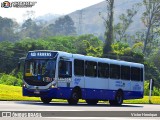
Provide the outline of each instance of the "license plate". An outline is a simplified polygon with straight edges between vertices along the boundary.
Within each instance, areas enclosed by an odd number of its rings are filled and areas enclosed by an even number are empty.
[[[40,91],[34,91],[35,94],[40,94]]]

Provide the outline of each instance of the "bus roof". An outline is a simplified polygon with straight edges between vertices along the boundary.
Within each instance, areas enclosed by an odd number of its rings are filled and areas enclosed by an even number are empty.
[[[140,63],[130,62],[125,61],[121,60],[117,60],[106,58],[101,58],[97,57],[89,56],[78,54],[66,53],[68,52],[60,51],[46,50],[36,50],[34,51],[28,51],[31,52],[56,52],[61,56],[67,57],[71,58],[72,57],[76,59],[84,60],[93,61],[106,63],[113,64],[130,66],[140,67],[144,67],[144,65]]]

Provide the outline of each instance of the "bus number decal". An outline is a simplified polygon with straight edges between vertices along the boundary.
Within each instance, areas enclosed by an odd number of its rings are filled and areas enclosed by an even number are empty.
[[[46,77],[44,77],[43,80],[45,82],[50,82],[54,81],[54,78]]]
[[[121,81],[116,81],[116,82],[115,86],[118,87],[125,87],[125,83],[124,83]]]

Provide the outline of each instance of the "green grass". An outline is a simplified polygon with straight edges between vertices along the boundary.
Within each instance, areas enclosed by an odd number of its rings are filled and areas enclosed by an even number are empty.
[[[36,97],[26,97],[22,96],[22,88],[18,86],[16,86],[4,85],[0,84],[0,101],[40,101],[40,98]],[[142,99],[128,100],[124,100],[124,103],[133,104],[131,103],[140,104],[147,104],[149,103],[148,96],[144,96],[144,98]],[[151,102],[153,103],[151,104],[160,104],[160,96],[152,96]],[[65,100],[59,99],[55,99],[52,101],[59,102],[68,102]],[[80,100],[80,102],[85,102],[84,100]],[[102,102],[104,101],[99,101]],[[107,103],[109,102],[104,102]]]
[[[0,98],[1,102],[3,100],[8,100],[9,101],[14,100],[19,101],[24,100],[22,101],[29,100],[38,101],[41,99],[34,97],[26,97],[22,96],[22,87],[16,86],[4,85],[0,84]]]
[[[148,104],[149,102],[149,97],[148,96],[144,96],[144,98],[142,99],[126,100],[124,100],[124,103],[133,104],[133,103],[136,104]],[[160,104],[160,96],[152,96],[151,99],[151,103],[154,104]]]

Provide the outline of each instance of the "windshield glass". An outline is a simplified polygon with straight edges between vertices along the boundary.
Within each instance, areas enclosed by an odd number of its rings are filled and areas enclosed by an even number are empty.
[[[43,86],[44,86],[55,80],[55,76],[56,64],[56,60],[54,59],[33,59],[31,60],[26,60],[25,63],[24,77],[24,81],[30,85]]]
[[[55,76],[56,62],[55,60],[28,60],[27,62],[26,60],[25,69],[25,74],[23,74],[27,77],[28,75],[28,77],[31,76],[40,76],[53,78]]]

